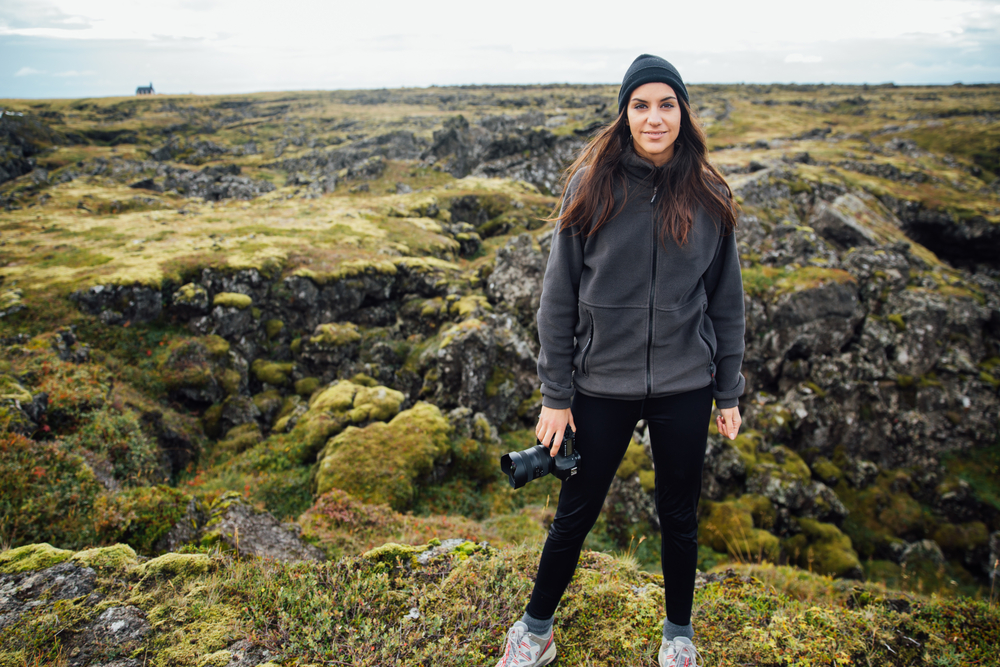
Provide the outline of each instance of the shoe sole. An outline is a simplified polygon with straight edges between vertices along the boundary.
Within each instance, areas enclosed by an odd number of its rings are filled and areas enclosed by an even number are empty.
[[[550,647],[550,650],[540,655],[536,664],[538,667],[542,667],[551,664],[556,660],[557,653],[554,641]]]

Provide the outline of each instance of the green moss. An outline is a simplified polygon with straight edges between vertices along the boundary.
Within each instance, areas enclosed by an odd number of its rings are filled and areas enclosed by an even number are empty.
[[[213,305],[234,308],[241,310],[251,307],[253,302],[252,298],[244,294],[236,293],[221,292],[215,295],[213,299]]]
[[[254,404],[262,414],[268,414],[280,410],[283,403],[284,399],[279,391],[273,389],[254,395],[253,400]]]
[[[32,401],[32,394],[26,389],[15,379],[7,375],[0,375],[0,400],[14,401],[18,401],[25,404],[30,404]]]
[[[243,379],[240,373],[234,369],[224,369],[219,375],[218,380],[219,384],[223,389],[227,397],[238,395],[243,383]]]
[[[285,363],[269,361],[258,358],[251,364],[251,370],[259,381],[273,386],[280,387],[288,385],[291,381],[289,377],[294,368],[294,363],[289,362]]]
[[[960,524],[944,523],[937,527],[932,536],[933,540],[938,543],[945,552],[956,553],[962,553],[980,547],[987,546],[989,541],[989,530],[983,522],[976,521],[968,523]]]
[[[272,340],[276,338],[284,328],[284,323],[278,319],[269,319],[264,323],[264,327],[268,340]]]
[[[836,486],[839,481],[843,476],[841,469],[834,464],[828,459],[821,457],[815,461],[811,469],[814,476],[829,486]]]
[[[201,418],[203,427],[206,433],[211,436],[215,437],[219,435],[219,426],[224,406],[220,403],[213,405],[206,409]]]
[[[315,377],[308,377],[295,381],[294,388],[296,394],[303,397],[309,397],[318,389],[321,383],[320,379]]]
[[[370,420],[386,421],[398,414],[404,398],[402,392],[380,386],[374,387],[360,387],[354,396],[351,417],[352,422],[357,423]]]
[[[139,569],[140,575],[143,579],[153,578],[168,579],[178,583],[187,579],[194,578],[204,574],[208,571],[210,564],[210,558],[203,554],[190,554],[168,553],[152,559],[143,564]]]
[[[449,425],[437,407],[427,403],[419,403],[412,408],[400,413],[388,423],[376,422],[362,429],[350,427],[330,441],[317,473],[318,494],[334,488],[342,489],[360,500],[370,503],[386,503],[397,509],[406,509],[415,494],[415,484],[432,470],[435,461],[449,451]]]
[[[373,378],[369,376],[362,373],[358,373],[350,379],[352,383],[365,387],[374,387],[378,385],[378,382]]]
[[[395,565],[409,562],[415,555],[427,550],[428,546],[415,546],[392,543],[388,543],[366,552],[362,554],[362,558],[384,564],[391,565]]]
[[[791,562],[805,569],[829,576],[859,578],[864,574],[857,553],[853,550],[850,538],[842,533],[835,525],[820,522],[813,519],[799,518],[799,524],[802,532],[784,541],[782,545]]]
[[[127,544],[115,544],[107,547],[100,547],[78,552],[72,556],[72,560],[81,565],[99,570],[123,570],[138,565],[137,553]]]
[[[616,473],[620,479],[628,479],[640,473],[640,471],[652,471],[652,462],[642,445],[632,440],[629,445],[625,455]]]
[[[500,366],[495,366],[485,388],[485,395],[490,398],[505,394],[513,390],[516,377],[511,369]]]
[[[887,321],[888,321],[894,325],[897,331],[906,331],[906,324],[904,319],[901,314],[893,313],[886,316]]]
[[[781,550],[778,538],[764,530],[755,528],[752,509],[737,501],[709,502],[704,505],[705,514],[699,522],[699,541],[715,551],[728,554],[733,558],[743,562],[758,562],[762,560],[777,561]]]
[[[319,325],[316,330],[316,333],[308,339],[312,345],[322,347],[339,347],[350,344],[355,343],[361,339],[361,334],[359,333],[357,325],[349,322],[343,323],[331,323]]]
[[[216,358],[223,358],[227,356],[230,350],[230,343],[225,339],[220,336],[214,335],[208,335],[201,339],[203,344],[210,355]]]
[[[15,574],[21,572],[41,570],[59,564],[73,556],[73,551],[54,548],[48,543],[26,545],[0,552],[0,573],[7,574]]]

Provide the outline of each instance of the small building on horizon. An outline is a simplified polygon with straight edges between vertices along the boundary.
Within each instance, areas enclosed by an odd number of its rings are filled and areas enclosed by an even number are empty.
[[[136,91],[136,95],[151,95],[156,93],[151,82],[148,87],[143,86],[137,87]]]

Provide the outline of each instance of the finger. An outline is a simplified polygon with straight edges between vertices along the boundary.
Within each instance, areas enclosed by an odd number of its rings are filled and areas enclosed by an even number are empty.
[[[572,412],[570,412],[569,415],[569,424],[571,428],[574,433],[576,432],[576,428],[575,423]]]
[[[565,432],[565,425],[556,432],[555,436],[555,440],[552,447],[550,451],[550,456],[555,457],[559,450],[561,446]]]

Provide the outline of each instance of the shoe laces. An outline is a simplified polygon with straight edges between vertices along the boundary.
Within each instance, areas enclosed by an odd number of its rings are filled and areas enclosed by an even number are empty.
[[[678,667],[698,667],[698,663],[699,655],[694,645],[685,643],[681,644],[674,643],[674,664]]]
[[[507,635],[504,655],[495,667],[517,667],[521,665],[528,666],[533,665],[536,658],[537,649],[533,643],[528,640],[527,633],[524,629],[515,626],[510,629]]]

